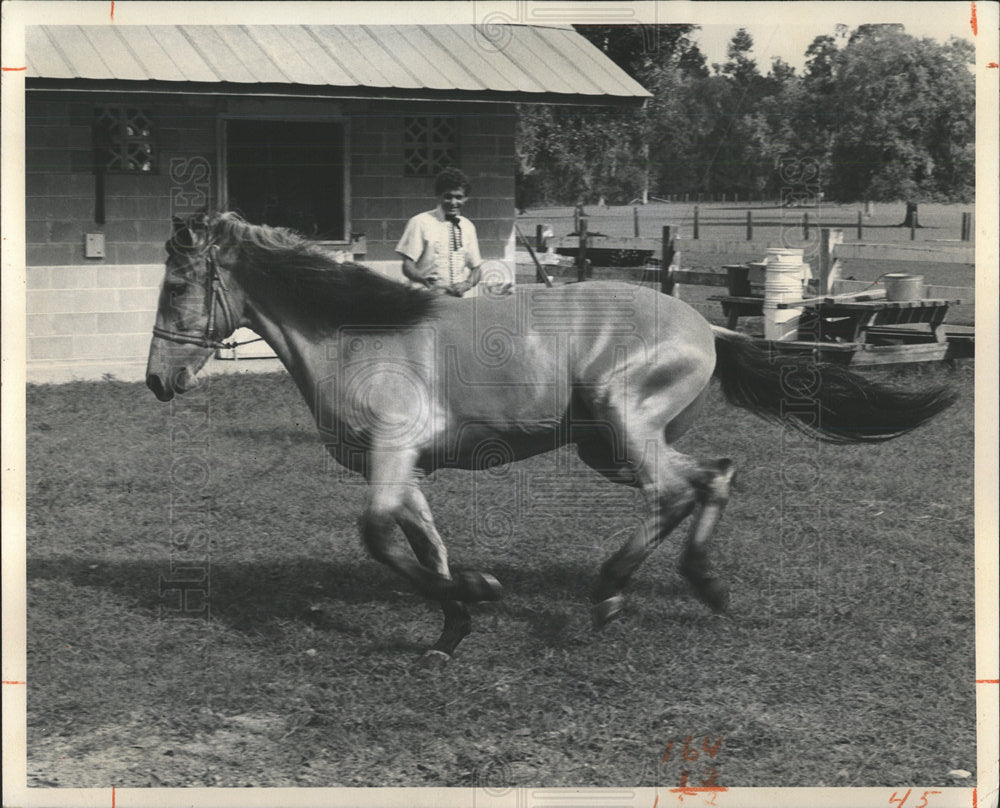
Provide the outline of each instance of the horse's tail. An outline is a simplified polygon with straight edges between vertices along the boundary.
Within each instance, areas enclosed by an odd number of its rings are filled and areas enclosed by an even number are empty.
[[[818,362],[810,355],[775,353],[741,334],[713,325],[717,358],[714,374],[720,379],[724,395],[729,402],[770,420],[786,422],[805,433],[824,441],[843,443],[879,442],[897,437],[926,422],[954,403],[956,395],[945,386],[919,392],[902,392],[869,380],[838,365]]]

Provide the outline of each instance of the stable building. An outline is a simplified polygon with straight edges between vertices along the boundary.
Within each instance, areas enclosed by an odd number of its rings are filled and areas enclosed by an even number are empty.
[[[474,189],[465,213],[476,223],[485,260],[513,260],[515,133],[517,104],[642,104],[649,94],[570,26],[223,26],[45,26],[26,29],[26,138],[27,381],[45,382],[112,375],[125,380],[142,379],[172,218],[208,209],[235,209],[251,222],[291,227],[386,274],[401,276],[394,248],[409,217],[433,205],[433,178],[442,167],[458,164],[470,177]]]

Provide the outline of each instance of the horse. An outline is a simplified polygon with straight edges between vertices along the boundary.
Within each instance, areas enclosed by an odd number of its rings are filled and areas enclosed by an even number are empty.
[[[359,534],[371,556],[405,578],[422,595],[441,604],[445,620],[440,638],[421,658],[435,664],[449,660],[472,627],[467,603],[500,599],[503,587],[489,572],[453,570],[419,481],[437,468],[484,469],[502,459],[513,462],[572,443],[584,463],[611,481],[641,489],[647,512],[634,534],[601,565],[591,593],[591,616],[595,629],[622,615],[628,581],[646,557],[687,517],[692,516],[679,567],[697,596],[713,611],[725,611],[730,590],[710,564],[709,541],[729,498],[735,470],[730,459],[698,460],[673,448],[704,405],[712,377],[720,379],[725,400],[768,419],[787,422],[815,439],[837,443],[879,442],[905,434],[945,410],[956,398],[945,388],[900,392],[836,365],[817,363],[814,357],[772,352],[745,335],[712,325],[682,300],[636,285],[594,281],[553,287],[518,287],[515,292],[462,299],[407,286],[356,263],[335,261],[320,245],[286,229],[248,223],[231,211],[174,219],[147,366],[147,387],[164,403],[197,385],[197,372],[236,329],[248,326],[268,343],[285,366],[312,411],[320,437],[335,460],[368,481]],[[397,539],[398,525],[410,548]]]

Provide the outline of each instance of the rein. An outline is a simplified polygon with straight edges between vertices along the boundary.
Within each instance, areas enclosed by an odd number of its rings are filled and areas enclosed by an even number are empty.
[[[224,322],[224,333],[232,333],[236,328],[231,306],[227,296],[228,290],[220,273],[215,259],[216,245],[212,243],[207,250],[206,265],[209,271],[208,297],[208,316],[204,333],[199,335],[160,328],[154,324],[153,331],[154,336],[180,344],[191,344],[203,348],[232,350],[240,346],[262,341],[262,337],[241,341],[222,341],[216,335],[215,315],[217,302],[221,309]]]

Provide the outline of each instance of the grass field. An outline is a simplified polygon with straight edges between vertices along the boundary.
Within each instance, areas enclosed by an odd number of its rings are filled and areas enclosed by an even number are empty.
[[[495,573],[505,585],[505,600],[474,607],[475,630],[448,668],[431,676],[410,666],[439,631],[439,613],[361,551],[355,531],[364,492],[358,479],[330,469],[299,395],[287,375],[211,377],[189,406],[209,405],[205,417],[173,414],[140,385],[109,381],[28,388],[28,784],[39,786],[266,786],[679,785],[686,765],[690,782],[734,786],[949,786],[951,768],[976,772],[972,512],[973,380],[971,363],[883,372],[890,382],[916,387],[945,383],[960,391],[959,403],[925,428],[885,445],[858,447],[812,446],[723,403],[714,387],[705,414],[680,447],[695,456],[734,458],[742,479],[714,542],[718,568],[734,589],[731,612],[717,618],[695,600],[675,571],[678,542],[667,542],[636,574],[626,617],[597,635],[590,631],[587,591],[600,562],[621,543],[636,514],[635,495],[588,472],[569,450],[484,473],[438,472],[424,487],[455,563]],[[194,591],[185,617],[175,591],[161,591],[162,579],[205,575],[212,619],[192,615],[204,604]],[[681,750],[688,735],[700,758],[684,764]]]

